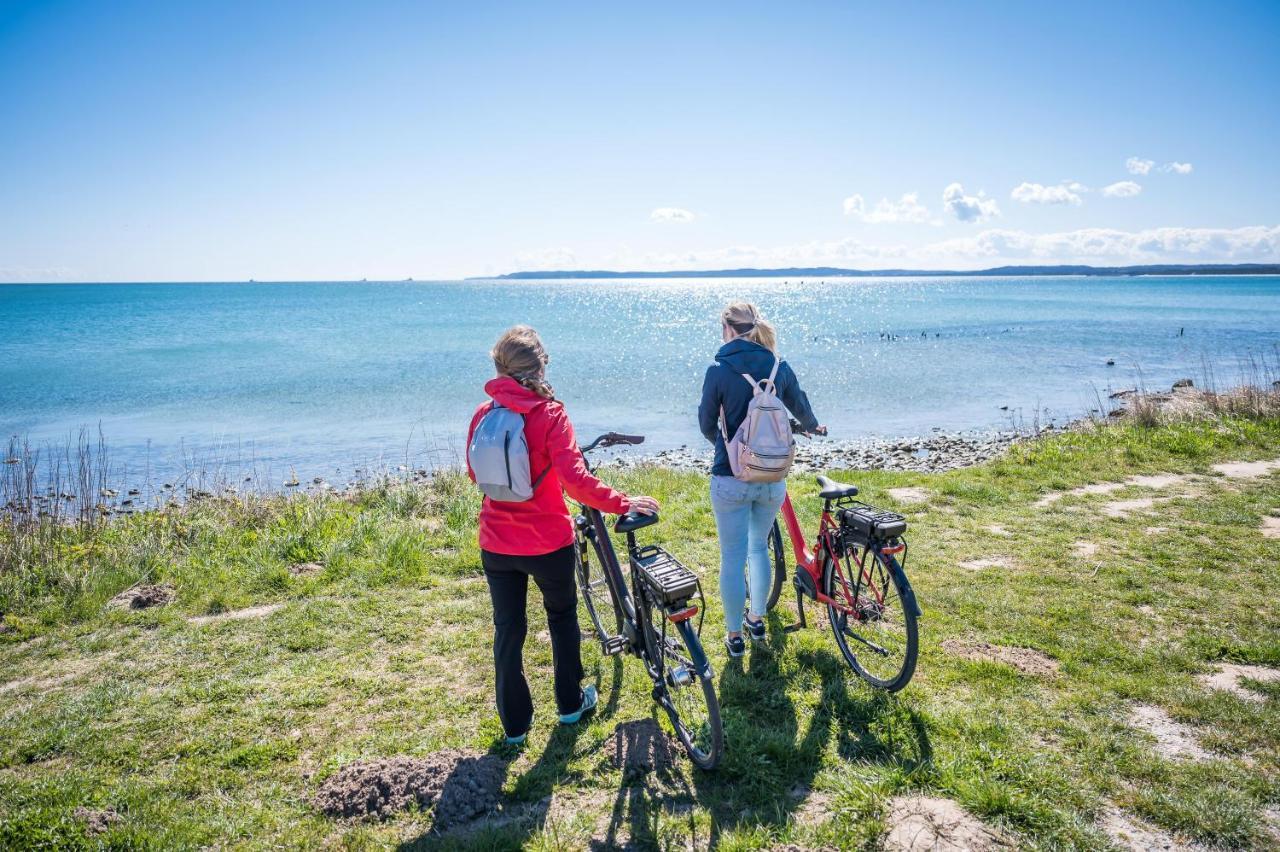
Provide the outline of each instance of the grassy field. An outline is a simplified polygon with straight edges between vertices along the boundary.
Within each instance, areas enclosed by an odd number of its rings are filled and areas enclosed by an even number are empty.
[[[666,772],[628,780],[608,760],[615,725],[657,715],[639,663],[603,658],[590,642],[583,646],[588,673],[601,683],[601,709],[575,728],[555,725],[545,624],[533,594],[526,662],[539,710],[527,749],[506,750],[492,705],[489,604],[474,539],[475,490],[459,475],[340,497],[198,502],[188,508],[138,514],[87,534],[68,530],[38,564],[0,577],[0,847],[283,847],[638,848],[876,848],[895,821],[895,804],[911,793],[952,800],[1013,844],[1029,848],[1101,848],[1111,842],[1100,826],[1116,815],[1191,844],[1280,849],[1280,683],[1246,679],[1244,693],[1208,689],[1200,679],[1223,661],[1280,668],[1280,539],[1263,535],[1265,519],[1280,511],[1280,469],[1215,464],[1280,458],[1280,420],[1214,420],[1151,428],[1118,425],[1020,444],[994,464],[942,474],[850,473],[870,501],[902,510],[911,521],[909,572],[924,610],[920,665],[912,685],[896,696],[877,694],[849,675],[821,618],[799,634],[780,631],[795,615],[792,595],[771,618],[771,643],[732,664],[723,651],[714,595],[704,634],[719,680],[729,750],[720,771],[701,774],[682,759]],[[502,814],[464,829],[433,835],[431,813],[405,812],[385,822],[341,822],[326,817],[309,803],[321,781],[354,759],[432,753],[446,747],[498,752],[509,759]],[[705,477],[654,468],[605,476],[664,502],[664,521],[650,532],[716,587],[717,551]],[[172,586],[174,601],[140,611],[108,607],[109,598],[141,580]],[[807,528],[819,508],[811,482],[797,475],[790,487]],[[94,830],[76,808],[109,809],[121,817]],[[922,488],[923,501],[902,503],[890,491]]]

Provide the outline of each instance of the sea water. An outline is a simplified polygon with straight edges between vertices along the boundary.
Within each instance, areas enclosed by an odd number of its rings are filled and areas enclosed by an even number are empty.
[[[702,444],[695,416],[703,375],[720,344],[719,309],[730,299],[754,300],[777,327],[781,353],[795,368],[819,418],[838,439],[1060,423],[1105,405],[1109,392],[1129,387],[1165,388],[1179,377],[1228,385],[1253,376],[1259,362],[1275,365],[1280,344],[1280,277],[1202,277],[1050,278],[708,279],[302,283],[0,285],[0,432],[41,442],[62,442],[81,428],[102,429],[115,465],[131,473],[217,459],[255,463],[333,478],[375,460],[428,467],[458,459],[468,421],[492,372],[488,349],[504,328],[522,322],[538,328],[551,355],[549,377],[582,438],[610,429],[645,434],[652,449]]]

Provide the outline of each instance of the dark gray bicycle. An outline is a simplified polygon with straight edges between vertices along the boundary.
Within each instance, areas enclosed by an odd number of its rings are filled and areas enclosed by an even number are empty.
[[[658,515],[624,514],[614,524],[614,532],[625,534],[630,571],[630,584],[624,576],[602,512],[581,504],[574,519],[577,580],[603,654],[611,655],[629,654],[641,659],[653,683],[652,699],[665,710],[690,759],[703,770],[715,769],[723,755],[723,731],[713,672],[699,639],[706,603],[698,577],[662,547],[637,544],[635,531],[659,522]],[[609,432],[582,448],[583,457],[596,448],[643,443],[643,437]]]

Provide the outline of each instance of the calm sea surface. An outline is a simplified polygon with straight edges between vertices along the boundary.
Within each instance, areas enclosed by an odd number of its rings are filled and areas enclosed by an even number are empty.
[[[1280,277],[1128,278],[764,280],[203,284],[0,286],[0,432],[58,443],[81,426],[102,427],[116,466],[135,476],[144,463],[161,470],[186,460],[235,459],[332,478],[374,460],[423,466],[454,458],[491,366],[486,351],[503,328],[521,321],[537,327],[552,354],[550,377],[583,437],[608,429],[646,433],[653,449],[701,442],[694,414],[703,373],[719,343],[718,309],[729,299],[753,299],[777,323],[782,353],[795,367],[818,413],[836,438],[927,434],[932,428],[981,429],[1084,415],[1108,391],[1141,384],[1157,389],[1184,375],[1200,384],[1210,372],[1221,386],[1239,381],[1248,357],[1275,364],[1280,343]]]

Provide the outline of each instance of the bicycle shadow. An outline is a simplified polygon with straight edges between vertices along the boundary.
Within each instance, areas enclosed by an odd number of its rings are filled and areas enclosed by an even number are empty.
[[[624,778],[617,791],[603,837],[592,837],[588,844],[591,850],[612,850],[622,848],[660,848],[660,823],[670,825],[674,818],[686,821],[685,828],[691,836],[696,833],[695,809],[697,801],[688,781],[680,770],[685,757],[678,743],[673,743],[661,727],[656,708],[648,718],[636,720],[617,726],[613,743],[615,765],[624,765]],[[625,766],[627,753],[660,754],[665,760],[656,760],[653,770],[628,775]]]
[[[854,678],[837,651],[802,648],[787,656],[797,641],[796,635],[782,631],[783,620],[777,612],[770,614],[770,640],[767,648],[754,648],[744,660],[733,660],[720,676],[719,691],[727,742],[725,759],[716,773],[693,773],[697,800],[712,814],[708,848],[716,848],[724,832],[742,827],[783,826],[793,819],[807,822],[826,817],[826,794],[814,791],[815,780],[834,738],[836,752],[843,760],[899,765],[909,772],[932,761],[932,748],[923,718],[892,695],[870,689]],[[795,678],[816,675],[818,692],[817,704],[798,707],[786,688]]]

